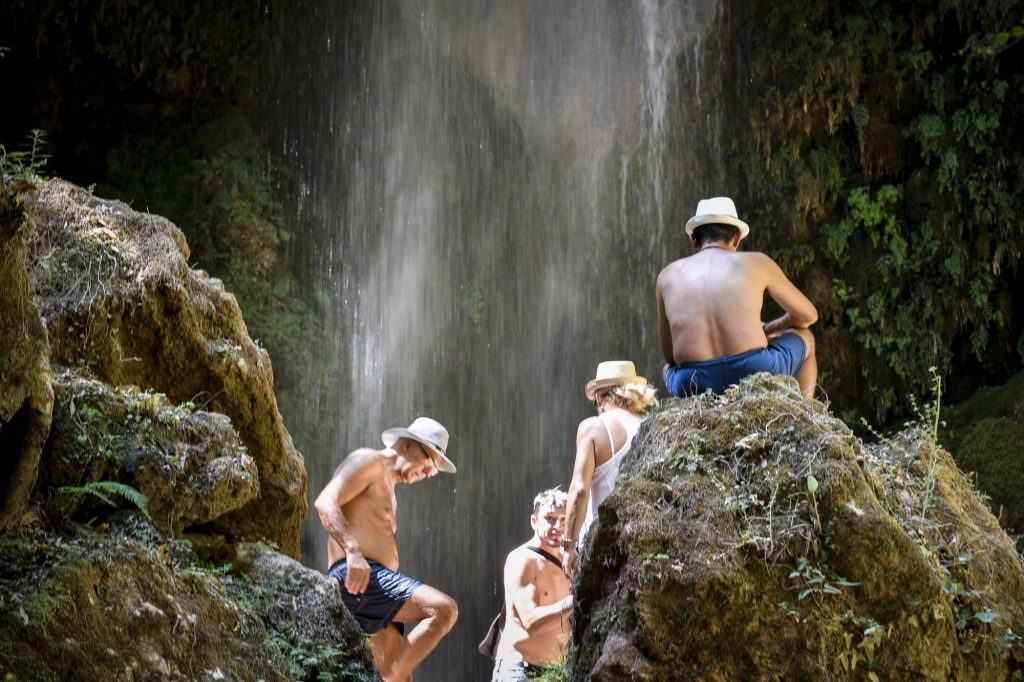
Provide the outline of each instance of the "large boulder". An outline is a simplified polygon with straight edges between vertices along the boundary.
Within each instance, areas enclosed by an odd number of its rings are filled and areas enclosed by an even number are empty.
[[[596,530],[588,536],[581,578],[576,586],[575,646],[568,666],[574,680],[858,679],[1003,680],[1024,666],[1024,564],[1010,540],[947,453],[938,447],[933,426],[917,427],[868,447],[818,402],[804,400],[792,379],[757,375],[723,395],[669,401],[642,427],[611,496],[602,505]]]
[[[31,202],[33,186],[27,178],[9,177],[6,172],[0,182],[0,530],[16,525],[25,510],[34,485],[39,457],[49,429],[53,396],[50,388],[48,347],[45,329],[32,299],[25,254],[26,242],[32,234],[33,226],[26,204]]]
[[[229,417],[258,473],[260,494],[242,508],[214,520],[216,529],[237,538],[274,541],[287,555],[299,556],[299,525],[306,512],[304,465],[277,411],[269,355],[249,337],[235,298],[215,279],[188,266],[189,251],[181,232],[166,219],[133,210],[121,202],[102,200],[67,182],[54,179],[41,184],[35,214],[36,230],[31,241],[31,283],[50,336],[52,362],[68,367],[85,365],[96,379],[112,386],[130,385],[165,395],[172,404],[191,403]]]
[[[54,378],[55,401],[53,426],[39,469],[39,486],[51,493],[40,501],[62,515],[75,516],[84,507],[85,518],[94,513],[91,508],[104,503],[86,491],[103,491],[102,485],[111,482],[130,486],[144,496],[147,511],[167,532],[178,536],[184,529],[207,524],[254,501],[260,491],[255,466],[226,415],[170,404],[164,396],[132,387],[120,387],[116,390],[77,371],[57,367]]]
[[[993,508],[1002,525],[1017,536],[1018,550],[1024,549],[1024,371],[1013,376],[1002,386],[981,389],[966,401],[942,412],[946,425],[941,435],[942,442],[953,455],[961,469],[976,476],[977,488],[990,497]]]
[[[298,524],[304,512],[305,471],[276,410],[268,355],[249,339],[233,298],[216,281],[186,266],[187,248],[178,229],[163,219],[100,200],[66,182],[45,181],[6,247],[0,281],[0,395],[3,468],[12,476],[3,510],[13,521],[0,537],[0,678],[23,680],[379,680],[360,629],[341,602],[337,583],[267,545],[244,541],[266,537],[294,556],[298,554]],[[30,202],[33,188],[24,186],[20,198]]]
[[[165,539],[137,513],[120,512],[96,530],[56,535],[42,532],[0,538],[0,558],[5,566],[0,576],[0,673],[19,680],[229,680],[252,681],[379,680],[357,624],[342,603],[336,582],[266,547],[243,545],[237,549],[244,559],[238,566],[212,563],[210,557],[198,555],[190,541]]]

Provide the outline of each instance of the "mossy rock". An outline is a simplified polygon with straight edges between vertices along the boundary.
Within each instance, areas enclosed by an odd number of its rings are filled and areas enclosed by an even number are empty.
[[[235,298],[217,280],[187,266],[188,247],[181,232],[164,218],[134,211],[120,202],[100,200],[70,183],[52,179],[40,186],[30,274],[39,306],[47,323],[54,361],[66,367],[85,365],[94,377],[111,386],[135,385],[142,390],[164,394],[172,404],[192,402],[228,417],[259,472],[259,496],[243,508],[215,520],[218,529],[238,539],[271,540],[293,557],[299,554],[299,525],[306,512],[304,465],[278,413],[269,355],[249,337]]]
[[[1003,386],[982,389],[966,401],[947,410],[942,414],[946,424],[940,437],[963,470],[975,475],[978,488],[990,498],[992,508],[1004,526],[1017,537],[1018,549],[1024,548],[1024,457],[1021,446],[1024,441],[1024,371],[1015,375]]]
[[[111,481],[134,487],[146,498],[148,512],[174,535],[191,526],[207,524],[250,503],[260,492],[256,466],[225,415],[196,409],[193,404],[173,405],[162,395],[130,386],[113,389],[72,369],[58,368],[54,379],[55,394],[54,426],[40,464],[38,495],[41,504],[53,513],[68,515],[107,515],[116,509],[83,492],[88,485]]]
[[[1024,564],[1010,540],[950,458],[925,431],[913,428],[878,445],[866,446],[819,402],[803,400],[793,379],[757,374],[723,395],[668,401],[643,424],[613,491],[600,509],[598,523],[587,538],[581,577],[575,587],[576,603],[570,671],[575,680],[867,679],[870,672],[882,679],[1002,680],[1024,664],[1024,650],[1017,636],[1024,631]]]
[[[358,626],[342,604],[335,582],[266,547],[247,547],[243,553],[254,558],[244,568],[213,564],[197,555],[188,541],[167,539],[137,513],[121,513],[99,528],[67,527],[60,535],[36,530],[0,539],[0,556],[5,566],[0,582],[4,598],[0,604],[0,674],[16,680],[252,680],[278,681],[326,679],[366,681],[379,680]]]
[[[4,175],[0,179],[0,528],[10,527],[20,522],[34,484],[39,457],[49,429],[53,397],[50,387],[49,350],[45,328],[33,299],[28,270],[26,251],[33,229],[30,213],[35,187],[28,178],[9,176],[7,167],[1,163]]]

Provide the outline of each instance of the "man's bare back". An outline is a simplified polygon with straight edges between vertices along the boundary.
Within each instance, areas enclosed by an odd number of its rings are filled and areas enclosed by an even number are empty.
[[[766,347],[767,339],[761,324],[761,314],[764,294],[771,284],[779,291],[784,287],[775,272],[788,284],[780,269],[765,254],[736,252],[718,248],[710,248],[692,256],[675,261],[664,268],[657,280],[660,307],[669,326],[667,332],[660,335],[663,354],[667,362],[680,363],[702,361]]]
[[[656,290],[659,322],[659,342],[666,365],[664,371],[667,386],[673,395],[693,394],[708,390],[720,391],[751,373],[762,371],[795,376],[804,395],[813,396],[817,375],[813,336],[807,328],[818,319],[814,305],[788,278],[771,258],[762,253],[738,251],[739,244],[749,231],[749,225],[738,219],[733,201],[725,196],[700,201],[696,215],[687,222],[686,230],[697,253],[670,263],[659,273]],[[785,311],[781,317],[764,324],[761,317],[765,292]]]

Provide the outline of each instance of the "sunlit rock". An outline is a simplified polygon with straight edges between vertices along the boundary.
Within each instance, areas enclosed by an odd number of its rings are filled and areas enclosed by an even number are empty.
[[[31,187],[27,180],[13,179],[8,185],[6,176],[0,187],[0,529],[16,525],[25,511],[35,480],[37,464],[49,429],[53,396],[50,386],[49,352],[45,329],[32,300],[25,255],[25,243],[32,233],[33,226],[24,204],[29,200]]]
[[[86,494],[60,494],[61,489],[82,487],[105,481],[116,481],[133,487],[145,496],[149,513],[171,532],[178,533],[191,526],[209,523],[252,502],[259,492],[256,467],[225,415],[171,404],[163,396],[131,387],[114,390],[73,370],[58,369],[54,381],[56,399],[54,424],[39,475],[41,487],[58,491],[54,501],[62,514],[72,515],[81,507],[93,508],[102,502]]]
[[[165,394],[172,404],[190,403],[228,416],[258,471],[260,493],[250,504],[216,521],[217,527],[233,536],[250,539],[270,539],[293,557],[299,554],[298,527],[305,513],[305,469],[277,410],[269,355],[249,338],[236,301],[217,280],[188,266],[188,249],[181,232],[164,218],[136,211],[121,202],[102,200],[65,181],[51,180],[41,184],[35,218],[37,228],[31,243],[31,282],[51,339],[53,362],[71,367],[83,363],[98,380],[115,386],[128,385]]]
[[[670,401],[642,427],[633,448],[636,456],[623,463],[617,488],[602,506],[597,531],[589,537],[574,622],[575,651],[570,664],[574,679],[615,680],[864,679],[1003,680],[1024,664],[1024,566],[1011,541],[946,452],[937,447],[932,424],[923,424],[875,445],[865,445],[820,403],[802,399],[794,380],[757,375],[725,395]]]
[[[378,679],[367,648],[362,646],[360,630],[342,603],[336,585],[325,576],[263,546],[243,545],[246,559],[235,565],[200,558],[188,540],[165,540],[137,514],[119,512],[102,529],[66,533],[61,536],[40,532],[0,539],[2,606],[0,613],[0,659],[3,672],[22,680],[198,680],[209,679],[278,681],[328,679],[373,680]]]

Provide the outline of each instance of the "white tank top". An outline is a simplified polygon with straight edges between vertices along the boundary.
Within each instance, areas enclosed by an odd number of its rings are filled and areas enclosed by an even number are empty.
[[[612,490],[618,473],[620,463],[624,456],[630,451],[632,441],[638,430],[640,422],[630,425],[622,424],[626,430],[626,439],[621,448],[616,452],[611,431],[600,415],[599,420],[607,432],[613,454],[611,458],[596,468],[592,474],[589,499],[587,510],[578,538],[578,544],[582,546],[583,541],[592,523],[596,520],[598,507],[605,500]]]

